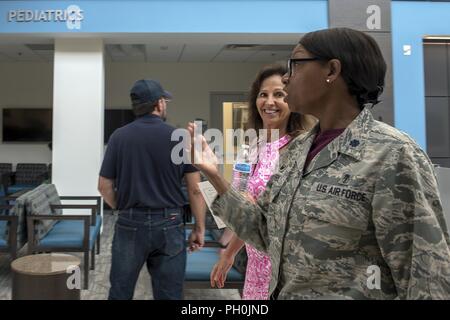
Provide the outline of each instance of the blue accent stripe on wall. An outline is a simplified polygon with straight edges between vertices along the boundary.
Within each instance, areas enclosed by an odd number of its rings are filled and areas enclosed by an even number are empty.
[[[422,148],[426,149],[426,135],[424,70],[423,55],[423,37],[427,35],[450,35],[450,3],[412,2],[392,2],[392,30],[393,52],[393,67],[395,118],[395,126],[411,135],[420,145]],[[403,45],[411,45],[411,55],[403,55]]]
[[[1,1],[0,6],[0,33],[55,33],[69,32],[98,33],[144,33],[153,32],[164,33],[168,32],[205,33],[301,33],[328,27],[328,9],[326,0],[284,1],[245,0],[241,1],[197,1]],[[69,30],[65,22],[47,22],[43,21],[29,22],[8,22],[8,14],[10,10],[65,10],[69,5],[78,5],[83,12],[84,18],[81,22],[81,28]]]

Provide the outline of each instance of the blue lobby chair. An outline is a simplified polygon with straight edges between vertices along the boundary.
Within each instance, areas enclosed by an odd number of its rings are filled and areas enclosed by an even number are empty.
[[[219,253],[217,248],[205,247],[200,250],[188,255],[187,260],[186,273],[185,280],[186,288],[191,289],[197,289],[195,288],[204,289],[211,288],[210,283],[210,274],[214,265],[219,259]],[[244,275],[239,273],[233,266],[228,273],[227,279],[223,288],[226,289],[243,289]]]
[[[206,289],[211,288],[210,283],[210,274],[213,267],[220,257],[219,249],[224,247],[215,239],[214,233],[210,230],[217,228],[215,225],[207,224],[205,234],[205,244],[203,248],[188,255],[187,260],[185,278],[185,288],[190,289]],[[228,273],[226,282],[223,289],[237,289],[242,290],[245,278],[245,275],[237,270],[236,266],[233,266]],[[186,226],[186,242],[189,236],[190,230],[193,225],[188,223]]]
[[[0,163],[0,197],[4,197],[7,193],[7,189],[10,184],[11,184],[12,168],[12,164],[10,163]]]
[[[0,252],[5,252],[10,254],[11,260],[15,260],[17,256],[17,248],[16,241],[17,234],[14,232],[7,232],[8,227],[12,230],[17,229],[18,217],[14,215],[0,215]]]
[[[11,182],[6,191],[9,194],[13,194],[18,192],[22,190],[30,190],[38,186],[48,179],[48,168],[47,164],[29,163],[19,163],[16,167],[16,171],[11,174]]]
[[[24,197],[19,198],[8,196],[0,197],[0,252],[4,252],[9,253],[12,260],[14,260],[17,256],[17,252],[24,246],[27,241],[27,237],[26,222],[24,206]]]
[[[84,288],[88,289],[89,269],[93,270],[95,267],[95,253],[100,253],[100,231],[102,223],[102,218],[100,214],[100,197],[69,197],[59,196],[53,184],[43,184],[27,194],[26,204],[27,218],[28,242],[28,253],[31,254],[38,252],[84,252]],[[88,215],[72,215],[62,214],[62,209],[89,209],[91,213]],[[96,200],[96,204],[91,205],[81,204],[61,204],[61,200]],[[89,265],[89,254],[91,260]]]

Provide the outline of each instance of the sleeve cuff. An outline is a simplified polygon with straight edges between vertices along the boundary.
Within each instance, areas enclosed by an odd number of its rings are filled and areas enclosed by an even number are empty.
[[[222,218],[229,216],[230,212],[228,212],[227,208],[234,208],[239,207],[242,200],[242,196],[237,190],[231,187],[223,194],[217,196],[213,202],[211,207],[214,214]]]

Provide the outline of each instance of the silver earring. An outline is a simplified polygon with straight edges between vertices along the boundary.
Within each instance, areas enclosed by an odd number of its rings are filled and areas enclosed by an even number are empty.
[[[329,83],[332,81],[330,79],[326,79],[326,82]]]

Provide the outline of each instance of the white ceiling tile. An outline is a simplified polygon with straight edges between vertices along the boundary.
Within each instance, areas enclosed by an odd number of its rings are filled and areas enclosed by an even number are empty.
[[[250,56],[256,54],[257,51],[253,50],[223,50],[211,61],[214,62],[243,62],[247,60]]]
[[[27,47],[24,45],[20,44],[18,45],[1,45],[0,48],[0,53],[7,56],[13,60],[14,61],[40,61],[44,60]]]
[[[120,61],[124,62],[128,61],[133,62],[145,62],[145,46],[140,44],[110,44],[105,46],[106,55],[110,57],[112,61]]]
[[[49,62],[54,61],[54,52],[41,52],[37,53],[43,60]]]
[[[290,58],[291,51],[260,51],[255,54],[249,57],[246,61],[247,62],[270,62],[281,61],[285,61]]]
[[[0,62],[9,62],[13,61],[11,58],[1,53],[0,54]]]
[[[182,54],[178,62],[210,62],[213,58],[217,56],[224,46],[223,44],[187,44],[184,49]]]
[[[277,60],[283,60],[287,58],[280,50],[285,51],[280,45],[293,46],[298,42],[299,34],[254,34],[196,33],[172,33],[130,34],[110,33],[101,35],[105,43],[105,61],[130,62],[236,62],[267,62]],[[4,56],[1,60],[10,59],[14,61],[53,61],[53,50],[47,49],[54,44],[55,35],[43,34],[41,35],[28,35],[23,37],[0,35],[0,53]],[[244,45],[248,44],[263,45],[262,47],[245,50],[227,50],[223,48],[230,44]],[[28,43],[38,45],[27,48]],[[263,52],[272,50],[274,52]]]
[[[169,44],[162,42],[158,42],[160,43],[145,44],[146,58],[146,62],[176,62],[179,58],[182,53],[184,47],[184,43],[174,44]]]
[[[145,62],[145,57],[143,56],[126,56],[122,57],[118,56],[113,56],[112,58],[111,56],[111,61],[116,62]]]

